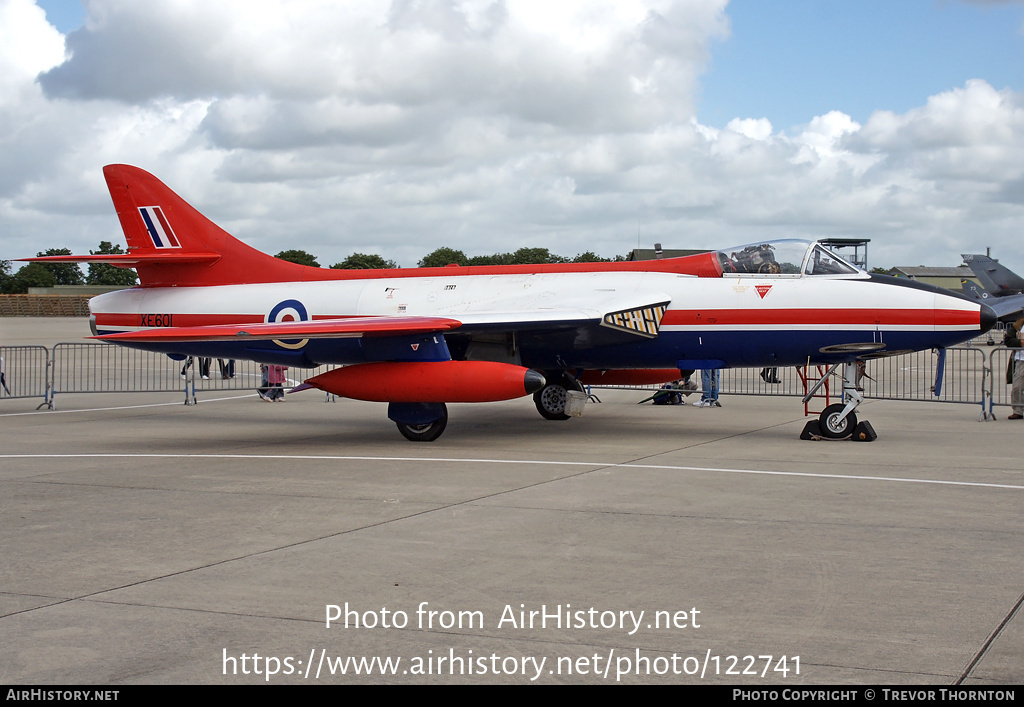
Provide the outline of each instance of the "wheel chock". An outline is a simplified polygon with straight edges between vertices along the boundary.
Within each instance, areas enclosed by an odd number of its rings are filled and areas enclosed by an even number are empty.
[[[807,422],[803,430],[800,435],[800,440],[818,440],[822,438],[819,421],[816,418]]]
[[[855,428],[851,439],[854,441],[865,442],[875,441],[878,437],[871,424],[867,421],[861,421]]]
[[[800,440],[823,441],[846,441],[869,442],[877,440],[877,434],[869,422],[865,421],[860,422],[854,429],[852,435],[837,439],[824,436],[821,432],[820,424],[818,420],[810,420],[805,425],[800,435]]]

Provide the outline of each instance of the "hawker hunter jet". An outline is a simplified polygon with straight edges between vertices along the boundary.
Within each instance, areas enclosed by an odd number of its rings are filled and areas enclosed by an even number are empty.
[[[371,270],[320,269],[286,262],[252,249],[214,224],[153,176],[134,166],[110,165],[103,170],[128,246],[128,254],[32,258],[52,262],[101,262],[137,270],[141,285],[91,299],[91,322],[96,339],[166,354],[177,360],[190,356],[242,359],[303,369],[334,363],[340,367],[307,379],[303,385],[354,399],[388,402],[388,415],[405,437],[416,442],[437,440],[447,425],[447,403],[507,400],[532,394],[539,413],[549,420],[566,420],[566,398],[586,384],[651,384],[679,378],[681,369],[794,366],[815,363],[844,366],[844,402],[829,406],[818,421],[824,437],[850,436],[862,397],[855,383],[858,360],[957,344],[991,328],[995,317],[985,305],[933,286],[864,273],[812,241],[780,240],[655,261]]]

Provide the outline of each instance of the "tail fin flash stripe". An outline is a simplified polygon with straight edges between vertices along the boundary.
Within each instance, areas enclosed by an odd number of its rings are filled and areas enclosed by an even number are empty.
[[[145,223],[148,232],[153,243],[156,248],[180,248],[181,246],[165,216],[160,206],[150,206],[148,207],[139,207],[139,211]]]

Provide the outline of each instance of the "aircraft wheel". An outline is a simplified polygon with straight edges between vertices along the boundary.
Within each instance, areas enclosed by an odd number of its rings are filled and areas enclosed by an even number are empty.
[[[568,390],[579,390],[580,386],[575,380],[565,376],[552,375],[547,378],[551,380],[557,380],[558,382],[550,383],[534,394],[534,401],[538,411],[546,420],[568,420],[570,416],[564,413],[566,407]]]
[[[857,416],[852,410],[845,418],[841,418],[842,411],[846,408],[844,403],[829,405],[819,416],[819,424],[821,433],[825,437],[833,439],[841,439],[851,435],[853,430],[857,425]]]
[[[565,387],[559,384],[549,384],[534,394],[534,401],[538,411],[546,420],[566,420],[570,417],[564,413],[567,397],[567,391]]]
[[[443,417],[426,424],[408,424],[399,422],[395,422],[400,432],[406,439],[416,442],[431,442],[439,438],[444,431],[446,427],[448,416],[445,408]]]
[[[570,416],[564,413],[567,401],[567,391],[572,390],[579,391],[583,389],[577,381],[563,374],[547,376],[549,380],[558,380],[545,386],[539,391],[534,394],[534,401],[538,411],[546,420],[568,420]]]

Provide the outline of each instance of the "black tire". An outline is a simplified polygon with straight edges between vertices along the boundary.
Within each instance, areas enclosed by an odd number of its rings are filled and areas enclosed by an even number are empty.
[[[423,424],[413,425],[397,422],[396,425],[403,436],[407,439],[414,442],[431,442],[439,438],[446,428],[448,417],[447,411],[445,407],[442,417],[429,423]]]
[[[846,406],[841,403],[827,406],[819,417],[819,425],[822,436],[832,439],[842,439],[851,436],[857,424],[857,418],[855,412],[851,411],[845,418],[840,420],[839,417]]]
[[[553,383],[545,386],[533,396],[536,407],[541,416],[549,420],[568,420],[569,416],[564,413],[567,397],[567,388],[559,383]]]
[[[533,395],[536,408],[543,418],[550,420],[567,420],[570,416],[564,413],[567,400],[567,394],[568,390],[583,391],[582,386],[577,380],[564,373],[554,372],[545,372],[545,378],[550,382]]]

